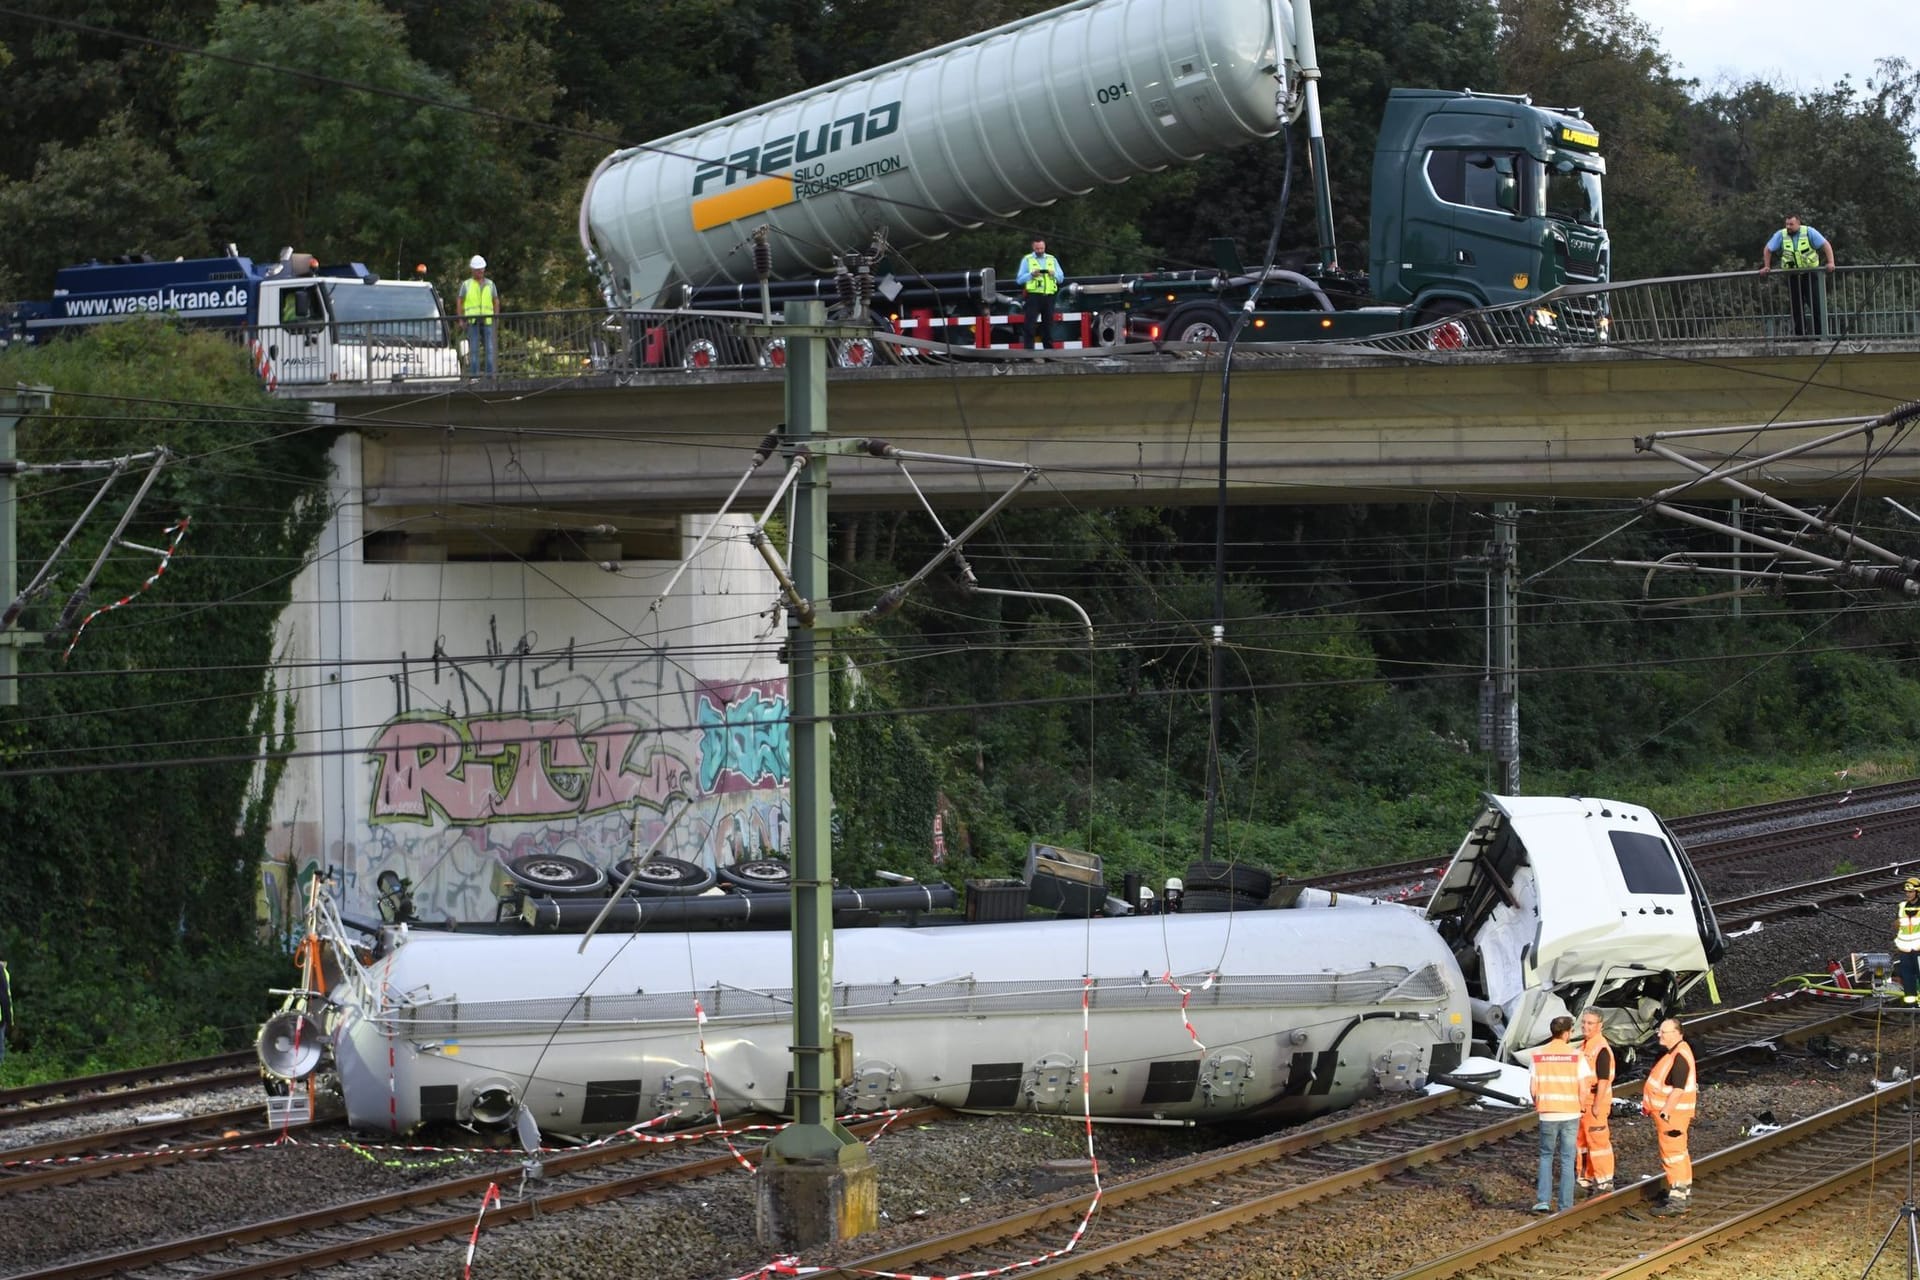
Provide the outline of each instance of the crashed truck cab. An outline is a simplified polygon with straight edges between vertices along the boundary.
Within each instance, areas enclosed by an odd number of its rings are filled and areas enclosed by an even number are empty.
[[[1617,801],[1581,798],[1487,796],[1485,808],[1456,853],[1428,906],[1427,917],[1450,946],[1466,980],[1474,1015],[1475,1037],[1495,1058],[1516,1059],[1521,1050],[1547,1041],[1552,1018],[1596,1007],[1616,1045],[1650,1041],[1660,1019],[1670,1014],[1726,950],[1712,907],[1681,844],[1650,809]]]

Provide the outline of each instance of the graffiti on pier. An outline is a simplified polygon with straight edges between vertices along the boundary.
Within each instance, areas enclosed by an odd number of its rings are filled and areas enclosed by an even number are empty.
[[[489,717],[459,720],[431,714],[389,722],[369,752],[377,770],[370,821],[467,824],[593,816],[640,805],[658,812],[676,795],[691,798],[689,769],[670,748],[630,719],[603,722],[581,730],[571,718]]]
[[[700,754],[700,788],[705,792],[742,790],[787,783],[791,768],[791,736],[789,732],[787,698],[782,694],[766,696],[757,685],[706,689],[699,700]]]

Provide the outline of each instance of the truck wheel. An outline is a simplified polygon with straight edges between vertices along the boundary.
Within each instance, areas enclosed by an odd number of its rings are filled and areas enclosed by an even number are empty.
[[[1226,342],[1231,331],[1232,321],[1224,307],[1211,301],[1183,304],[1173,312],[1163,327],[1162,340],[1166,342],[1202,345]]]
[[[605,877],[598,867],[580,859],[558,854],[529,854],[505,860],[504,866],[508,875],[516,885],[531,892],[557,896],[579,896],[599,891],[604,887]]]
[[[672,362],[682,369],[695,372],[734,366],[755,366],[758,362],[741,338],[733,334],[726,321],[705,317],[686,317],[673,322],[668,341]]]
[[[1442,351],[1488,345],[1488,336],[1483,325],[1471,318],[1458,318],[1471,309],[1464,302],[1451,299],[1443,299],[1426,304],[1416,315],[1416,327],[1435,326],[1426,336],[1427,349]]]
[[[1230,892],[1263,902],[1271,892],[1273,881],[1272,872],[1240,861],[1193,861],[1187,868],[1184,883],[1188,896],[1198,889]]]
[[[754,859],[719,868],[719,880],[732,887],[746,892],[787,891],[791,884],[791,871],[788,863],[779,859]]]
[[[638,864],[638,874],[628,888],[628,893],[641,896],[687,895],[701,893],[715,884],[717,876],[714,871],[694,862],[666,856],[655,856]],[[635,868],[631,859],[623,859],[614,865],[612,873],[617,883],[622,882]]]

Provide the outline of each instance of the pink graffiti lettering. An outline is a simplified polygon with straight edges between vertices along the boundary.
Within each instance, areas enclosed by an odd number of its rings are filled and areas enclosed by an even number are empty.
[[[642,727],[629,721],[608,721],[582,733],[571,720],[502,717],[461,722],[439,718],[399,720],[386,725],[369,753],[379,766],[372,794],[372,821],[471,824],[594,815],[639,804],[661,811],[673,794],[691,794],[692,772],[667,749],[653,745],[637,768],[631,759]]]

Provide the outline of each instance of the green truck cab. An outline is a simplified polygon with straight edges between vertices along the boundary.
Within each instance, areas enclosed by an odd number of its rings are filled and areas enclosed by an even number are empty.
[[[1297,270],[1275,270],[1260,279],[1256,310],[1241,339],[1255,342],[1352,339],[1427,325],[1473,309],[1525,301],[1565,285],[1607,281],[1611,255],[1603,218],[1604,161],[1597,130],[1575,110],[1536,107],[1524,96],[1397,88],[1389,96],[1374,152],[1368,272],[1339,270],[1330,243],[1321,245],[1321,262]],[[1222,272],[1210,279],[1141,278],[1132,306],[1131,331],[1159,342],[1201,343],[1223,339],[1257,281],[1226,246],[1215,245]],[[1570,315],[1603,337],[1606,321],[1597,301],[1588,311],[1540,312],[1528,322],[1550,328]],[[1444,329],[1439,346],[1475,345],[1489,340],[1486,328],[1468,321]]]

